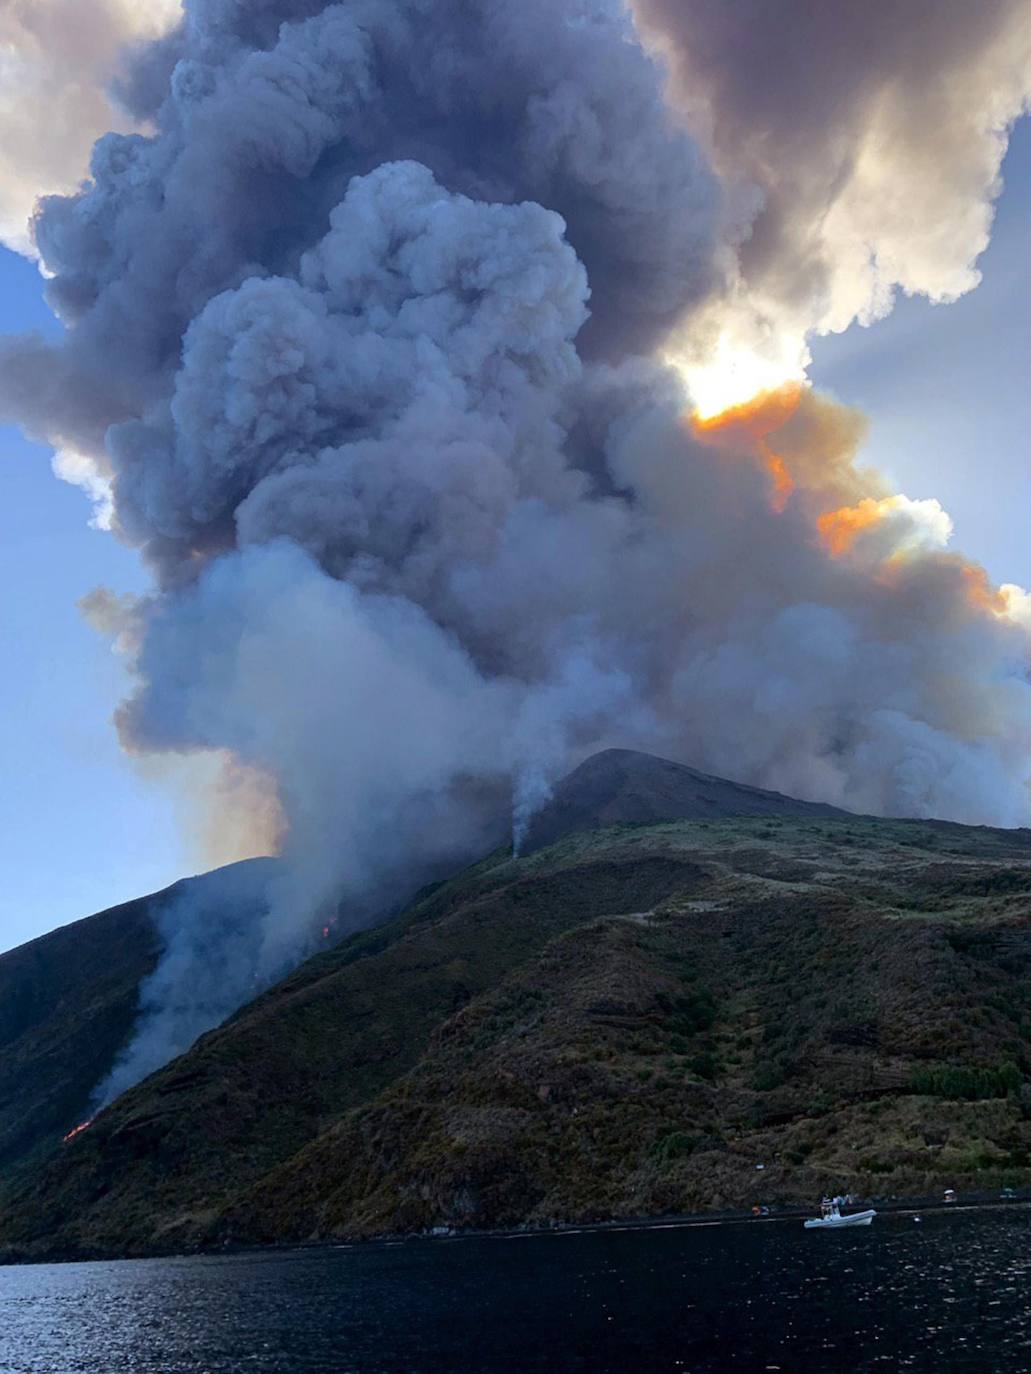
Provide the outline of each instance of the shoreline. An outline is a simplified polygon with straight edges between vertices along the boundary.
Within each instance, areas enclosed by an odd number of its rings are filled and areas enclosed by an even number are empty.
[[[0,1268],[72,1264],[123,1263],[169,1260],[262,1257],[431,1243],[492,1240],[536,1239],[577,1235],[675,1230],[800,1222],[817,1214],[817,1208],[788,1203],[763,1216],[741,1211],[698,1212],[663,1216],[482,1229],[441,1228],[428,1231],[384,1234],[369,1237],[329,1239],[261,1245],[227,1245],[194,1249],[115,1254],[105,1252],[52,1254],[0,1253]],[[882,1199],[859,1198],[850,1211],[873,1207],[879,1216],[932,1215],[951,1212],[1004,1210],[1031,1207],[1031,1189],[1024,1189],[1011,1198],[1001,1198],[997,1193],[969,1194],[947,1203],[937,1195]]]
[[[750,1212],[703,1212],[653,1218],[617,1219],[603,1221],[559,1223],[547,1226],[421,1232],[348,1241],[302,1243],[286,1247],[259,1247],[251,1253],[264,1253],[267,1248],[289,1250],[357,1248],[366,1245],[387,1244],[398,1245],[421,1241],[443,1241],[532,1238],[577,1234],[706,1228],[804,1221],[819,1214],[817,1208],[792,1204],[772,1209],[768,1215],[756,1216]],[[948,1203],[936,1196],[895,1199],[861,1198],[848,1208],[857,1212],[872,1206],[879,1216],[1000,1210],[1031,1206],[1031,1192],[1025,1191],[1012,1198],[1001,1198],[997,1195],[973,1195]]]

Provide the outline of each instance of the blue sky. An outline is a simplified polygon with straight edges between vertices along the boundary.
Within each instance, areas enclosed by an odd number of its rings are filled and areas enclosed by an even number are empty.
[[[815,341],[813,381],[868,414],[871,429],[864,458],[890,475],[894,487],[914,498],[936,497],[955,520],[954,546],[984,564],[995,581],[1031,586],[1031,547],[1026,530],[1031,503],[1031,259],[1028,253],[1028,230],[1031,219],[1031,118],[1017,124],[1004,167],[1005,190],[1000,198],[991,246],[979,261],[984,279],[978,288],[953,304],[932,305],[922,298],[900,299],[892,315],[868,328],[854,326],[844,334]]]
[[[14,430],[0,428],[0,635],[5,670],[0,679],[0,753],[4,781],[0,797],[0,951],[56,926],[163,886],[191,868],[169,795],[154,783],[144,781],[119,750],[109,718],[127,687],[126,675],[106,644],[87,626],[75,603],[101,582],[120,591],[140,591],[146,584],[136,556],[109,535],[88,527],[90,508],[82,493],[52,476],[49,451],[29,444]],[[0,331],[54,327],[42,300],[40,279],[34,266],[0,248]]]
[[[0,639],[7,669],[0,679],[0,752],[5,776],[0,802],[0,859],[4,876],[0,906],[0,951],[57,926],[168,884],[198,865],[178,827],[173,798],[120,753],[109,718],[129,685],[119,663],[78,613],[77,600],[100,583],[119,591],[141,591],[147,583],[134,554],[88,524],[90,509],[83,494],[53,478],[47,452],[0,428]],[[1031,551],[1024,528],[1031,499],[1031,390],[1028,379],[1031,272],[1026,247],[1031,205],[1031,120],[1016,129],[1004,171],[1007,181],[991,246],[980,262],[985,278],[979,289],[951,306],[932,306],[920,299],[901,300],[888,320],[815,343],[812,375],[817,384],[869,414],[871,426],[866,458],[890,474],[894,485],[914,498],[937,496],[956,521],[956,546],[984,563],[994,579],[1031,585]],[[42,284],[34,266],[0,248],[0,331],[55,327],[42,301]]]

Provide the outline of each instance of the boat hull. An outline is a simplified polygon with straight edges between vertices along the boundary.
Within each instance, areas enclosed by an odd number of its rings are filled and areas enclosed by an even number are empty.
[[[824,1218],[813,1218],[804,1222],[805,1229],[840,1229],[845,1227],[864,1226],[870,1225],[876,1213],[873,1209],[864,1212],[847,1215],[831,1216]]]

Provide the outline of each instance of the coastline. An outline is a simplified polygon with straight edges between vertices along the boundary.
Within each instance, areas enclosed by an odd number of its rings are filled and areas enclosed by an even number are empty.
[[[261,1245],[229,1243],[192,1249],[150,1250],[117,1254],[103,1251],[37,1252],[0,1251],[0,1268],[43,1265],[113,1263],[232,1256],[267,1256],[325,1251],[460,1241],[534,1239],[574,1235],[690,1229],[800,1222],[816,1214],[816,1208],[787,1203],[760,1217],[745,1211],[711,1211],[636,1218],[623,1218],[486,1229],[435,1228],[427,1231],[385,1233],[364,1237],[323,1238],[307,1241]],[[1019,1190],[1013,1198],[1002,1198],[995,1190],[965,1194],[947,1203],[938,1194],[897,1198],[865,1197],[857,1200],[848,1210],[873,1207],[879,1216],[931,1215],[967,1211],[1007,1210],[1031,1207],[1031,1188]]]

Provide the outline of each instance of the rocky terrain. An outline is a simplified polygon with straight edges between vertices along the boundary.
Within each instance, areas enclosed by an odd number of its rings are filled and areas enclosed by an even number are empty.
[[[184,1248],[368,1236],[442,1226],[513,1226],[804,1200],[833,1187],[881,1197],[940,1187],[1020,1186],[1031,1180],[1031,836],[1025,833],[798,812],[783,798],[784,812],[579,829],[519,859],[501,851],[418,899],[402,917],[327,950],[104,1112],[89,1131],[8,1173],[0,1189],[0,1245],[16,1256],[143,1253]]]

